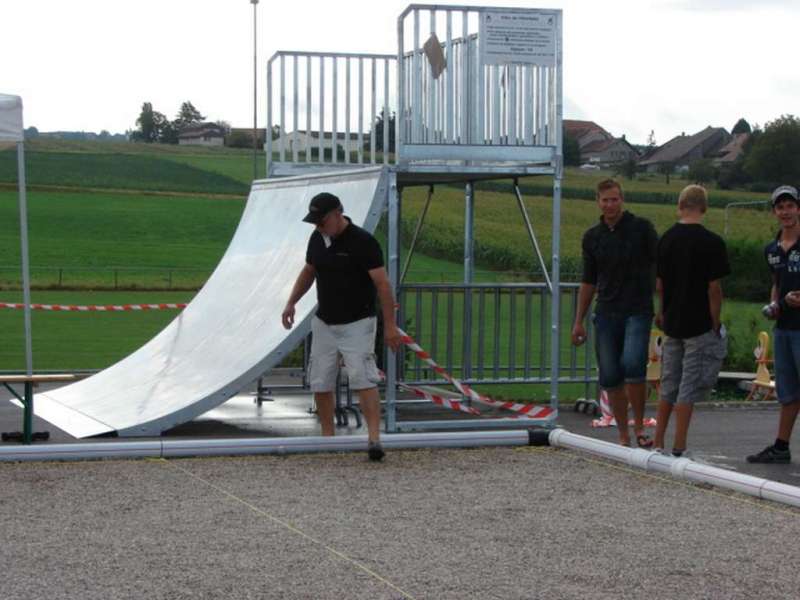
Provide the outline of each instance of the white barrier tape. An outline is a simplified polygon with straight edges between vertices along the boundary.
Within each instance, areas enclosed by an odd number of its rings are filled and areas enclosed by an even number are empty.
[[[424,362],[431,366],[436,373],[451,384],[464,395],[473,400],[489,406],[505,409],[518,413],[514,418],[521,418],[540,419],[548,416],[554,412],[551,408],[528,404],[496,401],[477,392],[467,385],[454,378],[435,362],[426,351],[419,346],[404,330],[398,329],[402,337],[401,341]]]
[[[69,305],[47,304],[29,304],[31,310],[59,311],[66,312],[110,312],[133,311],[165,310],[186,308],[187,304],[181,303],[163,303],[159,304],[136,304],[114,305]],[[0,303],[0,309],[24,309],[25,305],[21,303]]]

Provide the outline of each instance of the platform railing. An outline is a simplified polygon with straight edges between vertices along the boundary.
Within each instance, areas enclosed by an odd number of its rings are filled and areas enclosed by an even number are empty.
[[[436,362],[455,377],[472,384],[532,383],[542,384],[551,382],[550,326],[552,297],[545,283],[473,284],[455,284],[403,284],[399,289],[400,322],[404,328],[432,357]],[[561,306],[559,383],[584,383],[587,387],[597,379],[594,357],[594,334],[591,322],[587,324],[587,342],[577,348],[570,343],[570,334],[577,306],[579,283],[561,284]],[[400,359],[398,370],[400,380],[407,384],[422,385],[444,382],[429,366],[412,353],[406,352]],[[465,317],[467,304],[471,304],[471,317]]]
[[[560,138],[561,11],[534,11],[526,9],[497,9],[482,7],[447,7],[439,5],[412,5],[398,18],[398,52],[399,82],[398,95],[400,155],[401,162],[435,160],[552,162]],[[547,31],[552,37],[554,52],[552,65],[521,63],[491,64],[481,52],[486,40],[480,40],[481,20],[491,11],[499,11],[516,17],[552,19]],[[444,66],[439,74],[435,49],[438,45]]]
[[[269,174],[277,167],[295,164],[337,166],[372,164],[389,164],[394,162],[392,144],[395,135],[391,130],[396,104],[392,97],[396,76],[396,57],[392,55],[279,51],[269,59],[267,67],[267,126],[270,133],[276,125],[279,134],[274,141],[271,134],[267,136],[266,149]]]

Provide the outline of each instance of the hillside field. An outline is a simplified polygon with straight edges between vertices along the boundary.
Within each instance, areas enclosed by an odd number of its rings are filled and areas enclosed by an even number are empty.
[[[185,301],[215,267],[234,233],[242,211],[252,173],[251,151],[133,144],[112,144],[43,140],[30,143],[28,155],[30,253],[34,286],[34,301],[53,303],[112,303]],[[81,369],[106,367],[142,344],[174,317],[168,313],[89,315],[35,313],[34,320],[36,366],[42,369]],[[513,194],[476,185],[476,281],[523,281],[538,278],[536,261]],[[451,186],[438,186],[406,281],[427,282],[461,281],[463,252],[464,190]],[[0,216],[9,226],[0,231],[0,286],[7,301],[19,300],[19,236],[14,154],[0,151]],[[561,234],[562,280],[576,280],[582,232],[598,220],[594,202],[566,197],[562,205]],[[756,331],[765,326],[758,313],[759,303],[727,302],[724,315],[732,331],[735,346],[726,367],[750,371]],[[735,209],[730,212],[730,239],[751,239],[761,243],[774,233],[774,217],[762,210]],[[22,368],[21,312],[0,310],[0,322],[7,333],[7,343],[0,352],[0,371]],[[550,254],[552,208],[550,198],[531,194],[524,199],[547,264]],[[407,244],[427,193],[424,188],[407,188],[403,194],[403,227]],[[630,203],[628,209],[652,220],[660,233],[675,221],[675,205]],[[628,189],[676,194],[687,182],[675,179],[667,186],[659,176],[623,184]],[[569,169],[564,186],[588,190],[605,174]],[[724,210],[712,207],[705,222],[713,231],[724,232]],[[118,282],[109,280],[112,269],[122,269]],[[61,290],[54,275],[61,268],[64,279]],[[174,286],[188,291],[170,292],[165,289]],[[121,291],[96,291],[118,286]],[[546,178],[536,178],[537,184],[547,184]],[[182,280],[181,270],[193,273]]]

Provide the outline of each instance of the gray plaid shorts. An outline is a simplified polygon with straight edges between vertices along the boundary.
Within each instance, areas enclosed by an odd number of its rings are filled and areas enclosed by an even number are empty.
[[[671,404],[680,403],[692,403],[706,399],[717,381],[718,375],[727,352],[727,337],[723,329],[721,335],[716,334],[713,330],[695,337],[682,339],[665,336],[662,348],[662,367],[660,393],[661,399]]]

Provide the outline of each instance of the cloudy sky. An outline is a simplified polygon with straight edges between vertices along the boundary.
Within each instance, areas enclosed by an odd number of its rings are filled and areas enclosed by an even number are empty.
[[[540,3],[485,0],[482,5],[564,9],[564,74],[565,118],[592,119],[617,136],[626,134],[629,140],[643,144],[652,129],[659,144],[682,132],[694,132],[708,125],[730,128],[740,116],[760,125],[784,113],[800,114],[800,69],[800,2],[794,0],[550,0]],[[0,5],[0,92],[22,95],[25,107],[25,124],[43,130],[123,131],[133,128],[144,100],[171,118],[184,100],[189,100],[211,120],[224,120],[241,127],[253,126],[253,10],[249,0],[1,0]],[[258,71],[264,71],[267,58],[279,49],[377,53],[396,53],[396,18],[409,3],[392,0],[349,1],[261,0],[258,6]],[[263,94],[259,93],[258,122],[263,127],[266,113]]]

